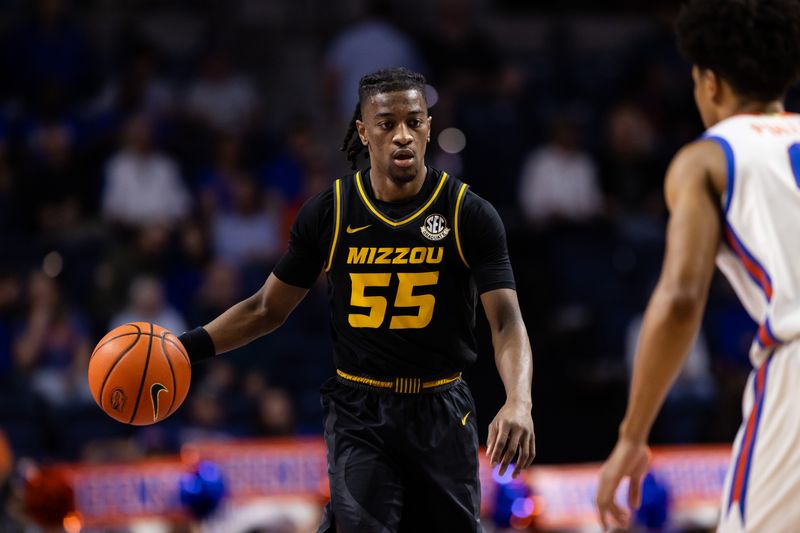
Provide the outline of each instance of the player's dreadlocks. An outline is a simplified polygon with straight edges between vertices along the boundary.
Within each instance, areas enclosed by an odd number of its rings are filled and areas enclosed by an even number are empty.
[[[370,96],[382,93],[412,90],[418,90],[425,99],[425,79],[422,75],[404,68],[393,68],[380,70],[366,75],[359,81],[359,98],[340,150],[346,153],[347,160],[351,162],[351,167],[354,171],[357,167],[357,158],[365,147],[356,133],[356,121],[361,119],[361,104]]]
[[[765,101],[782,97],[788,89],[800,76],[800,3],[796,0],[691,0],[681,11],[677,21],[677,31],[678,43],[683,53],[694,65],[711,70],[728,82],[736,92],[745,97]]]

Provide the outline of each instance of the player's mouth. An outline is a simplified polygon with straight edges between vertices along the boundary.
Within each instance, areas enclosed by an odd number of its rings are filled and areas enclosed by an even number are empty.
[[[406,168],[410,167],[414,164],[415,160],[415,155],[413,151],[409,149],[400,149],[393,152],[392,156],[392,160],[395,165],[402,168]]]

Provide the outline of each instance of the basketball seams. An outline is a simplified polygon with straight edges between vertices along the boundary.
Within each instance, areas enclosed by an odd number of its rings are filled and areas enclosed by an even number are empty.
[[[143,335],[147,335],[140,332],[130,332],[115,336],[96,346],[94,350],[91,354],[89,360],[91,361],[92,357],[104,346],[113,341],[123,337],[131,336],[135,335],[139,336]],[[138,342],[138,337],[137,340]]]
[[[173,341],[172,339],[164,338],[165,341],[171,344],[177,348],[179,352],[183,355],[189,365],[191,365],[191,361],[185,349],[180,342]],[[167,331],[165,331],[165,334],[170,333]]]
[[[150,324],[150,331],[147,354],[143,370],[139,389],[136,398],[136,402],[130,419],[128,423],[132,424],[136,416],[141,399],[141,395],[145,382],[150,359],[153,341],[153,324]]]
[[[133,335],[148,336],[157,336],[160,338],[170,335],[175,336],[173,333],[168,330],[164,330],[160,335],[147,332],[142,332],[138,326],[134,323],[129,323],[119,327],[128,326],[134,327],[139,331],[135,332],[129,332],[120,334],[108,339],[97,345],[90,356],[89,361],[95,355],[98,350],[110,342],[119,338]],[[190,364],[188,354],[176,336],[176,339],[165,338],[166,341],[176,347]]]
[[[115,340],[123,337],[135,335],[144,336],[158,336],[147,332],[142,332],[140,330],[137,332],[129,332],[120,334],[106,340],[100,344],[96,346],[94,350],[90,356],[89,361],[96,354],[98,350],[107,344]],[[169,342],[177,347],[185,354],[185,353],[178,344],[170,339],[167,339],[167,342]],[[130,323],[128,324],[124,324],[140,329],[134,323]],[[167,330],[163,333],[169,333]]]
[[[166,339],[167,331],[164,331],[161,336],[162,348],[162,352],[168,364],[172,378],[172,399],[168,411],[167,416],[171,415],[174,404],[177,394],[177,383],[173,367],[171,362],[170,357],[165,345]]]
[[[104,404],[104,397],[103,393],[107,382],[112,372],[117,365],[123,358],[126,354],[130,352],[136,345],[140,339],[141,333],[140,329],[138,335],[132,344],[122,351],[122,352],[106,373],[101,386],[98,396],[100,400],[100,407],[105,409]],[[138,329],[138,326],[132,325]]]

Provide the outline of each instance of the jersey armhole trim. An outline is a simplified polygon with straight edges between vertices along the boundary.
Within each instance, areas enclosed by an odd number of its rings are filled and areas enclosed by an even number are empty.
[[[462,261],[467,268],[471,268],[465,257],[461,246],[460,229],[460,209],[463,197],[468,187],[468,184],[462,184],[457,196],[454,215],[454,231],[456,244],[459,255]]]
[[[340,229],[341,215],[341,180],[337,179],[334,186],[334,231],[328,260],[325,269],[326,273],[330,271],[333,261],[334,254],[337,246]]]
[[[726,159],[727,171],[727,177],[726,194],[724,206],[724,214],[727,215],[733,198],[735,177],[735,159],[733,150],[729,142],[725,139],[719,136],[713,135],[705,135],[703,139],[714,141],[719,144],[723,151]]]

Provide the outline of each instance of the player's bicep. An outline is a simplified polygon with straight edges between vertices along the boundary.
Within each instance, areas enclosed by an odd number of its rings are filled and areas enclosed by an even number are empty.
[[[666,197],[670,212],[667,230],[667,244],[661,283],[676,290],[687,291],[696,294],[705,293],[714,271],[715,261],[721,238],[721,213],[719,200],[712,186],[711,173],[716,171],[715,152],[707,143],[695,143],[678,153],[668,171],[665,186]]]

